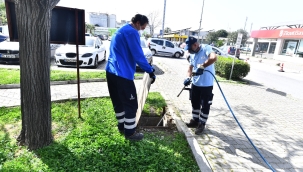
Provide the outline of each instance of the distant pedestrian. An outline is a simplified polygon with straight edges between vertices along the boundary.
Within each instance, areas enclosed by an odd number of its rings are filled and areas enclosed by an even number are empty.
[[[192,37],[188,37],[186,41],[186,45],[185,50],[192,54],[189,59],[190,64],[188,68],[187,75],[188,78],[184,80],[184,85],[187,86],[192,82],[190,94],[192,107],[192,118],[189,123],[185,124],[190,128],[196,128],[195,134],[200,135],[203,131],[205,127],[209,114],[210,110],[210,105],[212,104],[213,96],[212,89],[213,91],[213,85],[214,79],[212,75],[215,75],[215,68],[214,64],[217,59],[216,54],[212,50],[211,46],[207,45],[204,47],[198,43],[196,38]],[[203,70],[208,70],[207,72],[205,71]]]
[[[155,81],[156,77],[154,73],[154,69],[150,66],[145,57],[140,43],[140,39],[138,31],[145,29],[149,22],[147,17],[141,14],[137,14],[131,19],[131,23],[125,25],[116,31],[111,40],[108,62],[106,66],[106,75],[109,93],[110,95],[118,123],[118,128],[120,132],[125,134],[125,138],[131,140],[143,140],[144,134],[136,132],[136,114],[138,106],[136,88],[134,82],[134,76],[136,68],[136,64],[138,64],[140,68],[147,72],[152,79],[152,83]]]

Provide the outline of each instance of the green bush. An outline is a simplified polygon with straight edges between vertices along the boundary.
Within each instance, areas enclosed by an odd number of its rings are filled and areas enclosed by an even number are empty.
[[[233,58],[227,58],[219,56],[218,57],[218,58],[215,65],[216,69],[216,74],[227,79],[229,79],[233,61]],[[248,73],[250,70],[250,65],[247,63],[241,60],[235,59],[235,61],[231,79],[241,79],[245,77]]]

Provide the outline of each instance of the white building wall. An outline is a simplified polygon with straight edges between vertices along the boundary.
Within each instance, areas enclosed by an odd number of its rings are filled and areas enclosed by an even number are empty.
[[[108,27],[108,14],[102,13],[89,13],[88,16],[89,14],[88,19],[88,23],[94,25],[99,25],[101,27]]]
[[[116,28],[116,15],[115,14],[111,14],[110,16],[109,14],[108,21],[108,27],[112,28]]]

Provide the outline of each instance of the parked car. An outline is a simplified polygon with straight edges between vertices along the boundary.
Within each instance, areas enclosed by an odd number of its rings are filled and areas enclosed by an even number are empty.
[[[236,48],[233,46],[224,46],[219,48],[224,52],[229,54],[232,55],[236,56],[239,60],[240,58],[240,48],[239,50],[238,48],[236,53]]]
[[[216,47],[212,46],[212,50],[218,55],[224,57],[226,57],[235,58],[235,57],[231,55]]]
[[[85,33],[85,36],[94,36],[90,33]]]
[[[169,56],[173,56],[177,58],[179,58],[183,56],[184,54],[184,50],[176,46],[171,42],[165,39],[155,38],[149,38],[147,41],[149,47],[152,53],[152,55]]]
[[[2,42],[8,39],[8,36],[1,33],[0,34],[0,42]]]
[[[99,62],[100,62],[106,59],[106,50],[105,46],[101,40],[97,37],[93,37],[87,36],[85,38],[86,45],[80,45],[79,48],[79,66],[82,67],[97,67]],[[76,46],[74,45],[69,45],[67,44],[56,49],[55,54],[55,61],[58,67],[59,66],[75,66],[77,65],[76,60],[77,60],[76,53]]]
[[[96,35],[102,40],[108,40],[108,36],[106,35]]]
[[[0,42],[0,63],[10,64],[15,63],[19,63],[19,42],[11,42],[7,40],[6,41]]]
[[[222,50],[216,47],[209,45],[205,44],[201,44],[202,47],[207,46],[211,46],[213,51],[214,51],[214,53],[220,56],[228,58],[235,58],[234,56],[230,55],[227,53],[226,53]],[[187,61],[189,61],[189,57],[192,55],[187,51],[186,51],[184,56],[186,57]]]
[[[144,54],[147,61],[151,66],[153,62],[153,58],[152,53],[148,46],[147,45],[146,41],[144,37],[140,37],[140,43]],[[141,69],[140,68],[137,64],[136,67],[137,69]]]
[[[248,47],[241,47],[240,49],[241,51],[245,51],[250,52],[252,50]]]

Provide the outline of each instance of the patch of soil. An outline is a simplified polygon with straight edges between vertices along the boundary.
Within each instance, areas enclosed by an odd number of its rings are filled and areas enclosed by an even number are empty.
[[[11,140],[12,139],[17,139],[17,138],[20,133],[19,133],[21,130],[21,122],[19,122],[12,124],[8,124],[4,125],[4,129],[7,134],[8,132],[8,134]]]
[[[175,122],[171,115],[167,109],[167,107],[165,107],[164,114],[160,116],[158,115],[155,116],[145,115],[142,114],[139,121],[138,125],[138,129],[139,131],[148,132],[158,132],[162,131],[166,133],[168,135],[170,135],[176,132],[178,132]],[[164,117],[158,127],[157,125],[163,116],[165,116]]]
[[[146,116],[151,117],[149,116],[154,117],[161,117],[166,113],[167,109],[167,107],[163,107],[162,113],[160,114],[157,113],[156,108],[152,107],[150,107],[149,112],[150,113],[146,113],[142,112],[141,116]]]

